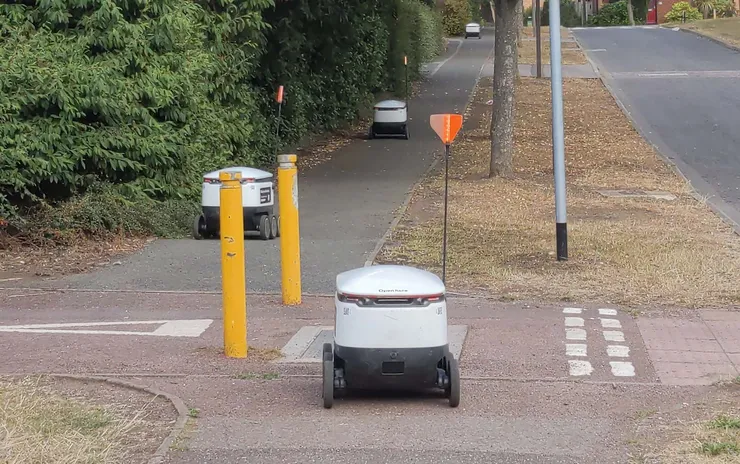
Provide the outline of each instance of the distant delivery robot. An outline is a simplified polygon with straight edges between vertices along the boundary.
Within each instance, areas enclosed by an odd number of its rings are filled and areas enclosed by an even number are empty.
[[[373,139],[382,136],[397,136],[409,140],[408,115],[408,59],[404,56],[405,78],[405,101],[391,99],[378,102],[374,107],[374,115],[373,122],[369,129],[368,139]]]
[[[376,265],[352,270],[339,274],[336,279],[334,343],[323,344],[323,404],[325,408],[332,408],[335,392],[354,389],[425,389],[434,388],[443,390],[451,407],[458,407],[460,400],[460,376],[458,362],[449,349],[445,286],[435,274],[411,267],[394,265]]]
[[[262,240],[272,240],[280,235],[278,218],[274,213],[274,204],[275,192],[272,173],[249,167],[231,167],[207,173],[203,176],[202,193],[202,213],[196,216],[193,227],[193,235],[195,239],[211,238],[218,236],[220,228],[220,192],[221,182],[218,175],[222,172],[231,172],[236,171],[241,173],[242,199],[244,231],[258,231]]]
[[[481,40],[481,28],[480,24],[476,23],[468,23],[465,27],[465,40],[469,37],[476,37]]]

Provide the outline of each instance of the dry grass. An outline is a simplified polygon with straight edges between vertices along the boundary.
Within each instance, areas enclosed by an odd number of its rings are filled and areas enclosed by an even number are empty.
[[[534,36],[532,28],[526,27],[523,31],[522,35],[523,39],[519,46],[519,64],[536,64],[536,42],[533,40]],[[569,65],[586,64],[587,60],[583,52],[580,50],[575,42],[561,42],[562,51],[561,60],[563,65]],[[541,39],[542,43],[541,54],[542,64],[550,64],[549,28],[543,27],[541,31]],[[570,32],[561,27],[561,39],[565,39],[571,36]]]
[[[517,88],[514,177],[487,179],[487,166],[490,153],[489,125],[491,107],[483,103],[492,98],[490,79],[484,79],[478,87],[464,133],[453,147],[450,171],[450,226],[448,232],[448,288],[462,291],[491,294],[507,299],[611,302],[628,306],[675,305],[694,307],[723,306],[740,303],[740,238],[704,205],[693,198],[686,184],[658,158],[657,154],[634,130],[599,80],[564,80],[564,99],[570,260],[565,263],[554,260],[554,203],[551,142],[550,81],[522,77]],[[438,170],[415,191],[410,208],[377,261],[406,263],[439,271],[441,264],[441,221],[443,176]],[[679,198],[674,201],[602,198],[597,189],[669,190]]]
[[[708,20],[702,20],[684,24],[677,24],[674,26],[695,31],[722,41],[728,44],[736,47],[740,47],[740,17],[733,17],[731,18],[724,18]]]
[[[657,462],[668,464],[740,464],[740,407],[736,395],[740,394],[740,390],[735,386],[712,394],[707,398],[694,404],[685,404],[681,411],[656,413],[639,420],[639,438],[635,443],[632,462],[638,463]]]
[[[62,464],[123,462],[127,454],[122,443],[125,436],[136,424],[136,420],[121,421],[113,414],[104,408],[90,406],[58,396],[29,378],[19,382],[0,382],[0,462],[10,464]]]

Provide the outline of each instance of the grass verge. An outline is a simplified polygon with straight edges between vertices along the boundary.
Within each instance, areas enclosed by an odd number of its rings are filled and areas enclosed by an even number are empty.
[[[578,48],[576,42],[566,40],[572,36],[566,28],[561,28],[561,46],[562,54],[561,56],[562,64],[567,65],[587,64],[587,60],[584,54]],[[519,64],[536,64],[536,43],[534,39],[534,32],[532,27],[526,27],[523,29],[522,40],[519,46]],[[543,64],[550,64],[550,44],[549,27],[541,27],[541,59]]]
[[[737,398],[740,393],[740,385],[729,385],[718,389],[710,391],[707,395],[672,411],[656,412],[648,417],[639,418],[636,423],[637,435],[633,445],[631,462],[638,463],[658,462],[668,464],[740,464],[740,405]]]
[[[695,31],[721,41],[731,46],[740,47],[740,17],[726,18],[703,20],[682,24],[672,24],[669,26]]]
[[[153,451],[145,449],[144,456],[131,441],[130,435],[140,433],[143,423],[143,411],[130,411],[126,414],[101,405],[60,394],[40,379],[27,378],[22,380],[0,380],[0,462],[7,464],[34,464],[58,463],[65,464],[122,462],[129,458],[140,459]]]
[[[547,301],[597,301],[635,307],[652,306],[721,307],[740,304],[740,290],[737,283],[740,272],[740,238],[704,204],[695,199],[687,184],[659,159],[653,148],[638,135],[599,80],[564,79],[564,106],[570,261],[556,262],[551,134],[550,80],[522,77],[517,84],[514,169],[513,178],[487,178],[490,150],[491,80],[483,78],[475,92],[465,130],[451,149],[447,278],[448,288],[469,293],[493,294],[503,299]],[[441,264],[443,174],[437,169],[414,191],[409,209],[376,261],[380,262],[406,263],[439,272]],[[609,198],[598,193],[601,189],[667,191],[677,197],[672,201],[643,198]]]

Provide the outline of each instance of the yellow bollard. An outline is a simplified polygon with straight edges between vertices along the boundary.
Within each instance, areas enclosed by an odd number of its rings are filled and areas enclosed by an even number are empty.
[[[240,172],[221,172],[219,178],[221,182],[220,193],[220,229],[222,272],[223,317],[224,333],[224,352],[227,357],[238,358],[246,358],[248,349],[247,338],[246,280],[245,271],[244,234],[241,176]]]
[[[283,305],[297,305],[301,303],[301,280],[299,224],[297,170],[296,164],[297,156],[292,154],[290,155],[278,155],[279,168],[278,173],[279,206],[280,218],[280,236]]]

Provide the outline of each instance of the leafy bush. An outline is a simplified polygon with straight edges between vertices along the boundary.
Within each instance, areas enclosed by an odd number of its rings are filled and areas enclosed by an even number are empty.
[[[682,22],[684,19],[684,12],[685,14],[686,22],[704,19],[702,13],[697,9],[691,6],[689,2],[683,1],[674,4],[669,12],[665,16],[665,20],[668,22]]]
[[[581,17],[576,8],[575,3],[570,0],[560,0],[561,27],[576,27],[581,25]],[[545,0],[540,14],[542,26],[549,26],[549,0]]]
[[[444,33],[449,36],[455,36],[464,34],[466,24],[472,21],[471,5],[469,0],[446,0],[444,5],[443,16]]]
[[[528,7],[523,10],[523,25],[526,26],[528,25],[528,19],[531,18],[534,20],[533,15],[533,7]]]
[[[418,76],[421,63],[431,60],[442,48],[442,17],[429,0],[298,0],[273,4],[271,0],[54,0],[28,0],[0,6],[0,117],[0,217],[22,226],[22,216],[66,200],[104,194],[91,188],[99,183],[110,186],[129,208],[137,202],[196,201],[202,173],[237,163],[269,167],[276,148],[274,91],[278,85],[285,85],[281,143],[293,143],[310,131],[332,129],[356,117],[360,107],[372,102],[373,93],[400,89],[403,82],[403,56],[408,56],[411,78]],[[111,209],[126,218],[125,208]],[[115,229],[117,221],[106,220]]]
[[[620,1],[603,5],[598,13],[589,19],[589,24],[593,26],[606,26],[629,25],[629,19],[628,15],[627,4],[625,0],[620,0]],[[635,24],[640,24],[644,23],[644,18],[640,18],[633,9]]]
[[[714,8],[716,12],[717,17],[732,17],[737,14],[734,3],[730,0],[715,0],[714,4]]]

